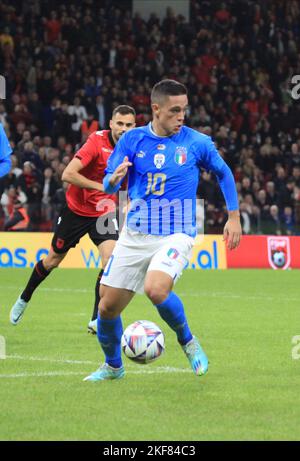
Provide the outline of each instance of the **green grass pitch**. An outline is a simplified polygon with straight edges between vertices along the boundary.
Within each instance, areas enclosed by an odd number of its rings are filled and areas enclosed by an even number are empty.
[[[100,441],[161,440],[195,441],[208,440],[300,440],[299,372],[300,361],[292,358],[292,338],[300,333],[299,315],[300,297],[299,271],[245,270],[211,271],[186,271],[176,286],[176,291],[183,299],[192,332],[198,336],[209,357],[210,365],[208,374],[203,377],[195,377],[171,330],[161,321],[155,309],[145,297],[137,296],[123,314],[124,327],[135,320],[148,319],[158,323],[165,333],[166,353],[154,363],[145,366],[134,364],[125,358],[126,377],[119,381],[97,383],[83,382],[83,378],[97,368],[102,356],[96,337],[87,334],[86,327],[92,308],[96,270],[57,270],[36,291],[21,323],[15,327],[8,322],[10,308],[30,275],[30,269],[0,269],[0,334],[5,338],[7,358],[0,361],[0,440],[96,440]]]

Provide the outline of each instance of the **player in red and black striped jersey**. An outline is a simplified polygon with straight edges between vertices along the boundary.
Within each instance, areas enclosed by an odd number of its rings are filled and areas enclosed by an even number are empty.
[[[88,233],[90,238],[98,248],[103,268],[104,268],[112,252],[118,237],[118,228],[115,216],[115,209],[102,204],[117,204],[117,196],[105,194],[102,183],[108,158],[122,134],[135,127],[135,111],[131,106],[122,105],[114,109],[110,123],[110,130],[97,131],[91,134],[86,142],[77,152],[74,157],[63,172],[62,179],[69,183],[66,195],[67,204],[58,220],[51,247],[47,256],[36,264],[26,287],[12,308],[10,315],[10,320],[15,326],[21,319],[34,291],[53,269],[58,267],[67,254],[70,248],[75,247],[81,238]],[[95,290],[95,299],[93,315],[88,327],[91,332],[95,331],[95,325],[98,311],[100,282],[103,270],[101,270],[97,279]],[[99,218],[102,218],[101,224],[99,227]],[[110,232],[103,233],[104,228]]]

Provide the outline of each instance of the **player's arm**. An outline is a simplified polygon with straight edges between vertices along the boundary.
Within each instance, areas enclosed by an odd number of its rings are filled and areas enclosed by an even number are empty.
[[[90,136],[86,142],[76,153],[74,157],[65,169],[62,176],[62,180],[81,188],[98,190],[99,191],[103,191],[103,185],[99,182],[89,179],[80,173],[81,170],[93,161],[98,154],[98,148],[97,144],[95,140],[95,133]],[[102,178],[99,177],[100,182]]]
[[[227,245],[230,250],[234,249],[235,248],[239,245],[242,233],[239,210],[231,210],[233,211],[228,211],[228,219],[224,227],[223,234],[223,241],[227,241]]]
[[[228,249],[231,250],[235,248],[239,245],[241,237],[242,231],[240,220],[240,216],[237,192],[235,183],[233,175],[229,167],[222,158],[223,164],[222,168],[217,168],[213,170],[216,175],[217,179],[225,200],[228,212],[228,219],[224,227],[223,234],[223,240],[227,242]]]
[[[210,138],[208,137],[205,143],[204,154],[201,159],[202,166],[215,173],[217,179],[225,200],[228,213],[228,219],[224,227],[223,238],[227,243],[228,249],[232,250],[239,245],[242,232],[240,220],[240,216],[238,199],[236,187],[233,175],[229,167],[219,154]]]
[[[81,160],[75,157],[71,161],[67,166],[64,171],[62,175],[62,180],[67,182],[80,188],[90,189],[94,189],[99,191],[103,191],[104,189],[102,184],[92,180],[90,180],[81,174],[80,175],[80,171],[86,166],[82,164]]]
[[[120,188],[121,182],[126,175],[128,171],[128,167],[132,165],[132,163],[128,161],[128,158],[129,157],[125,156],[123,161],[115,170],[110,176],[108,180],[109,187],[115,189],[116,187]]]
[[[123,180],[127,174],[129,168],[133,163],[129,161],[130,159],[130,155],[131,153],[127,146],[127,134],[126,132],[118,142],[113,152],[108,160],[106,171],[105,169],[106,175],[103,181],[104,191],[109,194],[117,192],[121,186]]]

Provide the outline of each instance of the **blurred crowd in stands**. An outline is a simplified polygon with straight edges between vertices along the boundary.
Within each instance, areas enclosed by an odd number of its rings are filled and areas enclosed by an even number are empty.
[[[162,78],[173,78],[187,85],[190,103],[186,124],[212,137],[221,154],[232,169],[237,184],[244,233],[300,234],[300,100],[292,97],[292,77],[300,74],[300,2],[287,0],[239,0],[217,1],[191,0],[190,23],[181,15],[176,16],[170,7],[161,22],[154,12],[146,23],[139,14],[133,14],[128,0],[73,0],[68,2],[29,0],[3,0],[0,5],[0,74],[6,77],[6,100],[0,100],[0,121],[4,126],[14,152],[12,156],[13,166],[10,174],[0,181],[0,229],[13,229],[13,214],[20,209],[26,216],[24,227],[30,230],[51,230],[64,202],[65,185],[61,180],[61,174],[76,151],[93,131],[107,128],[113,108],[120,104],[132,104],[137,112],[137,124],[142,125],[151,121],[150,94],[152,85]],[[226,218],[224,201],[212,173],[203,172],[198,191],[199,197],[205,199],[206,216],[205,231],[209,233],[221,232]]]

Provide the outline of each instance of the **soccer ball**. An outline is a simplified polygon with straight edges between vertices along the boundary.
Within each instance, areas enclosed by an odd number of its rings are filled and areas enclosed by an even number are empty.
[[[122,336],[121,343],[124,354],[130,359],[140,364],[146,364],[155,360],[164,352],[164,336],[161,330],[155,323],[144,320],[140,320],[133,323],[126,328]]]
[[[285,256],[284,252],[280,251],[278,251],[273,254],[273,258],[274,264],[278,267],[283,267],[285,263]]]

